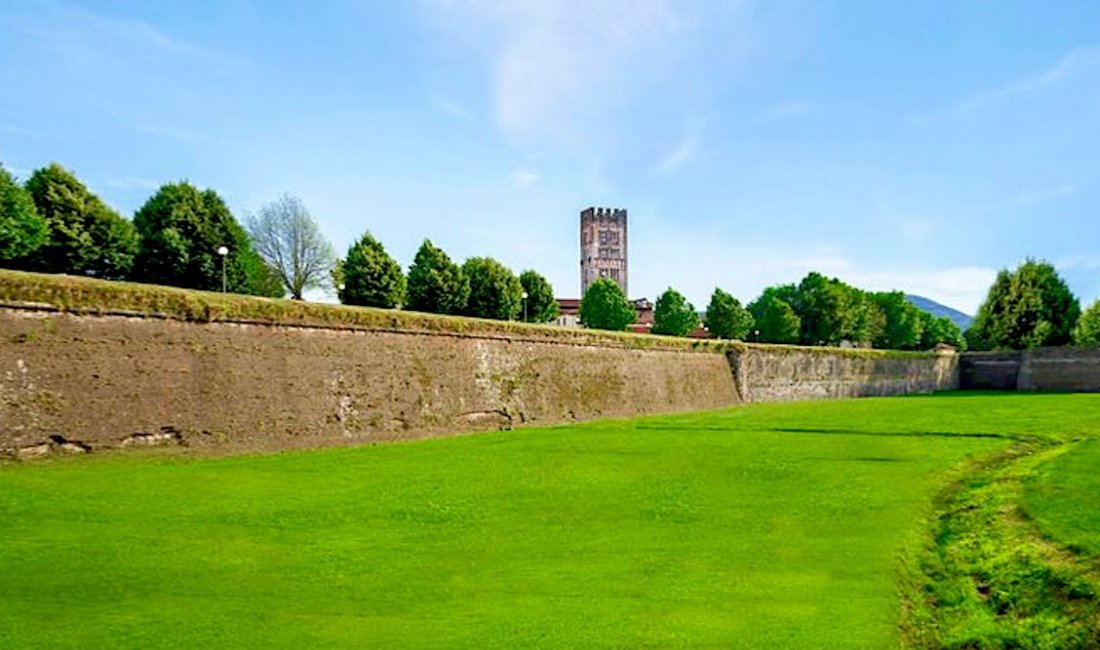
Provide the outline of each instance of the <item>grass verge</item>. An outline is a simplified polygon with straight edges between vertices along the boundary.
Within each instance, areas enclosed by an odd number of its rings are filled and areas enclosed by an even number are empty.
[[[1059,466],[1062,457],[1072,457],[1074,442],[1066,443],[1064,435],[1022,437],[1011,448],[963,468],[963,476],[936,498],[937,514],[906,585],[903,632],[908,647],[987,650],[1018,648],[1066,650],[1100,648],[1100,575],[1087,560],[1047,537],[1021,507],[1026,485],[1035,479],[1040,468],[1047,467],[1046,477],[1065,475]]]

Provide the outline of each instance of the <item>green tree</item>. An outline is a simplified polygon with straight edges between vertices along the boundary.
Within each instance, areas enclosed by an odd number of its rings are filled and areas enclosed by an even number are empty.
[[[112,279],[122,279],[128,277],[133,266],[138,243],[133,225],[107,206],[84,186],[72,173],[54,162],[48,166],[34,171],[25,186],[33,201],[39,215],[45,219],[49,233],[45,242],[19,263],[27,269],[52,273],[66,273]]]
[[[1100,346],[1100,300],[1097,300],[1081,315],[1073,331],[1073,340],[1076,345],[1080,346],[1095,347]]]
[[[682,337],[695,330],[699,324],[699,318],[693,305],[681,294],[670,287],[658,297],[654,310],[654,316],[653,333]]]
[[[765,302],[758,301],[754,303],[760,316],[755,319],[755,338],[761,342],[776,343],[798,343],[800,339],[800,333],[802,329],[801,320],[791,305],[784,300],[773,295],[761,298]]]
[[[514,320],[521,315],[524,289],[520,281],[513,272],[495,259],[487,257],[471,257],[464,262],[462,269],[469,282],[470,289],[468,299],[463,313],[468,316],[501,320]]]
[[[533,270],[524,270],[519,277],[523,290],[527,295],[525,309],[525,318],[526,322],[545,323],[555,320],[559,314],[559,307],[551,284],[545,277]]]
[[[837,345],[843,340],[849,340],[853,334],[861,337],[866,334],[857,330],[859,314],[855,308],[859,296],[836,278],[830,279],[817,272],[811,272],[799,283],[796,301],[792,305],[801,321],[800,341],[807,345]]]
[[[249,237],[218,194],[212,190],[200,191],[188,182],[164,184],[135,214],[134,224],[141,236],[141,246],[135,265],[135,277],[147,282],[205,290],[222,290],[223,272],[227,288],[230,292],[260,294],[270,284],[267,270],[258,254],[253,250]],[[221,247],[228,248],[228,254],[223,256],[218,252]]]
[[[433,245],[431,241],[426,239],[419,249],[409,270],[407,286],[408,298],[407,308],[416,311],[443,314],[461,314],[465,307],[470,293],[470,283],[462,268],[452,262],[445,252]]]
[[[719,288],[715,288],[710,299],[706,312],[706,323],[709,334],[713,337],[725,339],[745,339],[751,330],[755,321],[752,315],[735,297]]]
[[[289,195],[284,195],[274,202],[263,206],[258,213],[248,220],[247,228],[253,247],[271,269],[275,270],[293,299],[302,299],[303,290],[323,287],[329,279],[335,262],[332,246],[322,234],[316,222],[299,199]]]
[[[29,255],[46,242],[48,235],[47,223],[38,213],[32,198],[4,167],[0,164],[0,265],[11,266],[14,261]]]
[[[406,279],[399,263],[388,254],[380,242],[367,232],[349,248],[345,259],[338,263],[333,274],[340,299],[344,304],[386,308],[398,308],[404,303],[406,296]]]
[[[1072,331],[1081,313],[1079,302],[1050,263],[1028,259],[1013,272],[1002,270],[998,275],[967,334],[967,340],[972,349],[1028,349],[1040,347],[1065,345],[1072,340]]]
[[[945,344],[950,345],[961,351],[967,350],[967,346],[960,329],[951,319],[945,316],[937,317],[927,311],[919,310],[919,314],[922,322],[922,331],[919,349],[929,350],[934,348],[939,344]]]
[[[579,310],[579,316],[582,323],[588,328],[618,331],[624,330],[637,319],[636,308],[627,298],[621,287],[613,279],[600,277],[590,285],[582,298]]]
[[[876,348],[903,350],[914,350],[922,347],[922,336],[925,321],[921,315],[925,313],[906,299],[905,294],[899,291],[872,293],[871,298],[885,316],[884,326],[873,342]]]

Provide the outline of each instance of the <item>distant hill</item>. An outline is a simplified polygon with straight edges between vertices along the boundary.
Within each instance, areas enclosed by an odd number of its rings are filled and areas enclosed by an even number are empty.
[[[937,317],[946,316],[964,331],[969,327],[973,319],[971,316],[957,310],[924,297],[906,294],[906,299],[917,307],[932,314]]]

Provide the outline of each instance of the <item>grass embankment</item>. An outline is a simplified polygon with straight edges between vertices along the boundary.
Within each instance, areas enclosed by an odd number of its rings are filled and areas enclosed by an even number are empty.
[[[908,645],[922,648],[998,649],[1019,648],[1063,650],[1100,648],[1100,473],[1100,442],[1094,438],[1081,443],[1085,435],[1095,436],[1100,424],[1086,421],[1096,416],[1093,408],[1077,412],[1039,412],[1062,431],[1020,433],[1013,447],[965,467],[960,478],[937,497],[935,516],[922,549],[916,553],[910,576],[904,627]],[[1097,396],[1029,396],[1045,402],[1074,399],[1097,401]]]
[[[567,344],[724,353],[730,348],[741,350],[752,348],[792,354],[804,351],[860,358],[915,358],[936,356],[930,352],[815,347],[763,344],[746,344],[741,342],[651,335],[420,313],[401,310],[357,307],[194,290],[129,282],[108,281],[76,276],[32,273],[0,269],[0,306],[49,308],[72,313],[141,316],[196,322],[233,322],[462,336],[544,340]]]
[[[1006,452],[1020,435],[1056,439],[1066,431],[1093,434],[1100,423],[1100,399],[1089,396],[1004,395],[920,397],[751,406],[717,412],[495,433],[396,445],[217,459],[119,455],[7,465],[0,473],[0,647],[610,647],[887,648],[900,643],[897,573],[899,549],[917,544],[929,504],[950,470],[966,459]]]

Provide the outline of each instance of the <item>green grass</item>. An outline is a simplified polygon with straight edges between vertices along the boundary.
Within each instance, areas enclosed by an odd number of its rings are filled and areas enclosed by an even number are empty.
[[[1025,511],[1036,520],[1041,529],[1056,541],[1073,550],[1100,559],[1100,440],[1088,440],[1077,445],[1069,452],[1039,467],[1034,478],[1026,486],[1023,503]]]
[[[1059,441],[1067,435],[1094,435],[1100,427],[1100,395],[955,395],[752,406],[716,412],[492,433],[395,445],[215,459],[156,455],[114,455],[2,466],[0,476],[0,647],[634,647],[887,648],[900,644],[899,557],[921,540],[933,500],[964,461],[1004,451],[1023,440]]]

